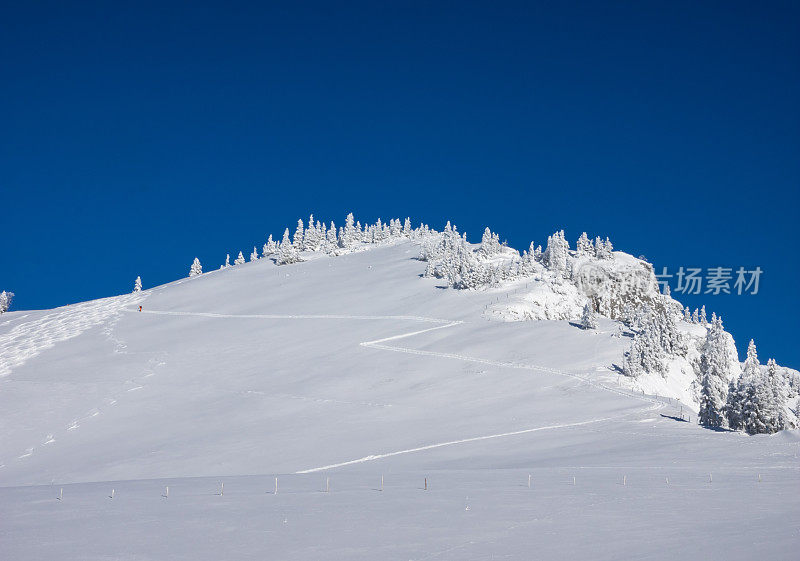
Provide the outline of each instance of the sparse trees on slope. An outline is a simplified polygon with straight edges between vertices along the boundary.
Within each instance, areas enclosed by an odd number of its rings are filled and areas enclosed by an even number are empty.
[[[195,258],[193,262],[190,267],[189,277],[193,277],[202,274],[202,267],[200,262],[198,258]]]
[[[141,292],[142,288],[142,284],[141,277],[139,276],[138,275],[136,279],[135,279],[133,292],[135,293],[137,292]]]

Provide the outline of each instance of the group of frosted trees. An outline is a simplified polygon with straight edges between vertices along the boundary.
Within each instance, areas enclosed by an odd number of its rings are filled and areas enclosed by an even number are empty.
[[[785,409],[788,397],[786,379],[773,359],[764,368],[759,364],[754,341],[750,342],[747,355],[741,374],[737,376],[738,360],[732,338],[724,329],[722,319],[714,314],[707,322],[704,307],[686,321],[706,326],[706,335],[700,349],[699,368],[700,407],[699,412],[699,424],[712,428],[742,430],[749,434],[772,433],[789,427]],[[685,312],[675,308],[675,303],[665,294],[657,307],[643,306],[636,309],[626,323],[634,332],[632,345],[625,355],[623,370],[627,376],[637,377],[645,373],[658,373],[665,376],[671,358],[687,355],[687,338],[678,330],[677,321],[685,318]]]
[[[429,230],[425,225],[413,230],[409,217],[404,220],[392,219],[386,224],[379,219],[373,224],[363,226],[351,213],[346,217],[344,226],[338,228],[332,220],[329,225],[318,221],[311,215],[307,223],[299,219],[293,236],[287,227],[280,242],[276,242],[270,234],[260,251],[255,246],[250,254],[249,261],[256,261],[262,258],[272,258],[277,265],[286,265],[303,261],[301,252],[321,252],[331,255],[338,255],[352,251],[360,246],[398,239],[415,237]],[[202,268],[199,261],[196,257],[190,269],[189,277],[202,274]],[[246,262],[244,254],[240,250],[232,265],[240,265]],[[231,267],[230,253],[221,268]]]
[[[746,359],[741,374],[737,376],[738,360],[732,338],[724,329],[722,319],[713,314],[710,321],[705,322],[705,308],[702,313],[706,334],[700,350],[699,367],[699,423],[710,428],[741,430],[749,434],[772,433],[789,427],[785,409],[788,397],[785,377],[773,359],[763,368],[759,363],[754,342],[750,341]],[[658,373],[665,376],[671,358],[687,355],[687,338],[678,329],[677,322],[681,315],[667,295],[663,297],[656,307],[644,306],[638,308],[627,322],[635,334],[630,348],[625,355],[623,370],[627,376],[637,377],[645,373]]]
[[[4,313],[10,308],[12,299],[15,293],[3,290],[5,291],[0,292],[0,314]]]
[[[754,341],[750,341],[747,352],[747,357],[739,376],[731,379],[729,347],[724,344],[722,324],[718,317],[709,328],[701,363],[702,374],[701,391],[700,423],[707,427],[741,430],[749,434],[768,434],[789,428],[786,415],[787,390],[785,380],[774,360],[770,358],[765,369],[760,365]]]
[[[571,279],[573,274],[570,264],[577,258],[586,257],[598,259],[609,259],[613,257],[613,247],[610,241],[599,238],[592,242],[584,232],[579,239],[577,251],[572,252],[562,230],[548,237],[545,250],[531,242],[529,248],[520,255],[517,251],[507,247],[505,243],[501,243],[497,234],[486,228],[479,246],[475,249],[467,240],[466,234],[460,234],[455,226],[448,222],[441,233],[429,231],[424,232],[419,259],[429,263],[423,276],[444,279],[449,286],[458,289],[475,289],[488,286],[495,286],[502,282],[546,273],[558,279]],[[498,260],[493,258],[502,254],[507,259]]]
[[[623,370],[626,375],[633,377],[637,377],[645,373],[655,372],[663,375],[667,374],[669,358],[678,355],[685,355],[687,350],[687,342],[679,330],[675,314],[667,297],[662,297],[651,305],[642,305],[632,310],[628,307],[625,312],[625,323],[635,332],[632,343],[624,358]]]

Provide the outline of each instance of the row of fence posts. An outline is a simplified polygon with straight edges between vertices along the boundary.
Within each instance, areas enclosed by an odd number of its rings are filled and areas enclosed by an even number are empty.
[[[527,489],[534,489],[532,475],[528,473],[527,482]],[[168,499],[170,495],[170,490],[169,486],[165,486],[165,491],[161,494],[161,498]],[[64,501],[64,490],[62,486],[55,500]],[[325,484],[325,492],[330,493],[330,477],[326,477]],[[219,492],[214,494],[220,496],[224,496],[224,482],[220,482]],[[272,494],[278,495],[278,478],[275,477],[274,489]],[[384,492],[384,476],[381,474],[379,491]],[[424,477],[422,491],[428,491],[428,486],[427,477]],[[108,496],[109,499],[115,499],[115,488],[112,488],[111,492]],[[627,487],[627,475],[622,475],[622,485]],[[572,476],[571,485],[576,487],[577,483],[576,476]],[[708,484],[713,483],[713,473],[709,473]],[[762,476],[758,472],[757,477],[757,483],[762,483]],[[670,480],[668,476],[664,478],[666,485],[670,485]]]

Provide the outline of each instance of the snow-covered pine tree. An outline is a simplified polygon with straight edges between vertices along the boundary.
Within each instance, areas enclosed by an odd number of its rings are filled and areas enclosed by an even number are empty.
[[[338,245],[337,230],[334,221],[331,221],[330,227],[326,235],[326,252],[331,253],[335,252]]]
[[[758,355],[755,342],[750,338],[750,343],[747,347],[747,358],[744,362],[741,375],[735,380],[731,380],[728,389],[728,396],[725,411],[728,418],[728,426],[734,430],[741,430],[745,428],[745,415],[751,415],[749,400],[749,391],[751,384],[756,384],[761,376],[761,366],[758,361]]]
[[[304,248],[304,225],[302,219],[298,219],[297,226],[294,236],[293,241],[294,248],[298,251],[302,251]]]
[[[583,232],[577,241],[576,248],[579,256],[595,256],[595,250],[594,245],[585,232]]]
[[[700,324],[706,326],[708,322],[707,319],[706,310],[704,304],[701,308],[699,315],[699,320]]]
[[[567,261],[569,245],[565,238],[563,229],[548,237],[547,247],[543,256],[543,262],[548,269],[560,276],[564,276],[567,271]]]
[[[202,274],[202,267],[200,262],[198,258],[194,258],[194,260],[190,267],[189,277],[193,277]]]
[[[701,380],[699,423],[705,426],[716,428],[727,428],[727,419],[725,414],[730,373],[731,357],[728,356],[728,348],[724,330],[721,319],[715,317],[708,330],[700,358]]]
[[[142,284],[141,277],[139,276],[135,279],[133,291],[134,293],[143,291],[142,290]]]
[[[240,265],[245,263],[246,261],[242,252],[240,251],[237,257],[234,261],[234,265]]]
[[[403,227],[402,234],[408,237],[412,236],[412,229],[411,222],[409,217],[407,217],[404,222]]]
[[[321,241],[320,240],[321,235],[318,223],[315,224],[313,213],[309,218],[308,225],[305,231],[303,246],[306,251],[315,251],[319,250]]]
[[[259,259],[258,251],[256,247],[254,246],[252,253],[251,251],[250,260],[251,262],[255,261]]]
[[[682,348],[682,344],[673,321],[665,315],[667,310],[646,305],[634,307],[627,303],[622,313],[626,322],[635,332],[631,347],[625,355],[623,370],[626,375],[635,377],[645,373],[657,373],[663,376],[667,373],[668,354],[674,354],[678,349]]]
[[[626,375],[634,378],[646,373],[658,373],[663,375],[666,371],[666,355],[662,349],[653,323],[647,322],[635,334],[630,348],[625,354],[623,365],[623,371]]]
[[[786,403],[786,392],[783,379],[777,372],[777,365],[774,359],[769,359],[767,365],[766,381],[767,391],[769,398],[766,409],[766,417],[767,433],[773,433],[786,429],[785,407]]]
[[[687,323],[691,323],[692,319],[690,310],[688,306],[687,305],[684,309],[684,321]]]
[[[228,267],[230,266],[230,253],[226,254],[226,259],[223,267],[227,268]]]
[[[488,257],[500,253],[502,250],[499,240],[499,235],[492,233],[490,229],[486,227],[483,234],[480,246],[478,250],[483,256]]]
[[[0,292],[0,314],[5,313],[10,308],[12,299],[15,293],[3,290],[5,291]]]
[[[692,315],[692,323],[697,324],[699,323],[699,311],[696,307]]]
[[[302,261],[302,260],[297,249],[290,240],[288,227],[284,233],[283,238],[279,246],[275,263],[281,265],[296,263]]]
[[[597,321],[596,317],[595,312],[590,302],[587,302],[583,309],[580,326],[584,329],[597,329]]]
[[[272,235],[270,234],[266,243],[263,250],[263,256],[267,256],[272,255],[277,252],[277,243],[273,239]]]
[[[354,218],[353,213],[349,213],[346,218],[345,225],[338,240],[338,243],[341,248],[348,248],[353,246],[358,240],[360,232],[357,231]]]
[[[595,241],[595,254],[598,259],[609,259],[613,257],[613,246],[608,237],[604,241],[598,236]]]

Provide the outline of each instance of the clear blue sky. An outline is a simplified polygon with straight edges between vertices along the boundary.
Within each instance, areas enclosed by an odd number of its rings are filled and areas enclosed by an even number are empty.
[[[5,4],[0,29],[0,189],[2,193],[0,287],[17,293],[16,309],[50,307],[129,291],[137,274],[148,287],[186,276],[192,257],[217,268],[227,254],[248,249],[312,212],[321,219],[341,221],[350,209],[363,221],[405,215],[439,228],[450,218],[474,240],[487,224],[518,249],[563,227],[572,243],[582,231],[611,237],[617,249],[644,255],[658,267],[762,267],[760,294],[681,298],[685,303],[722,313],[741,350],[753,336],[762,357],[800,368],[797,334],[799,268],[797,233],[800,181],[800,5],[796,2],[694,2],[356,3],[214,4],[17,2]]]

